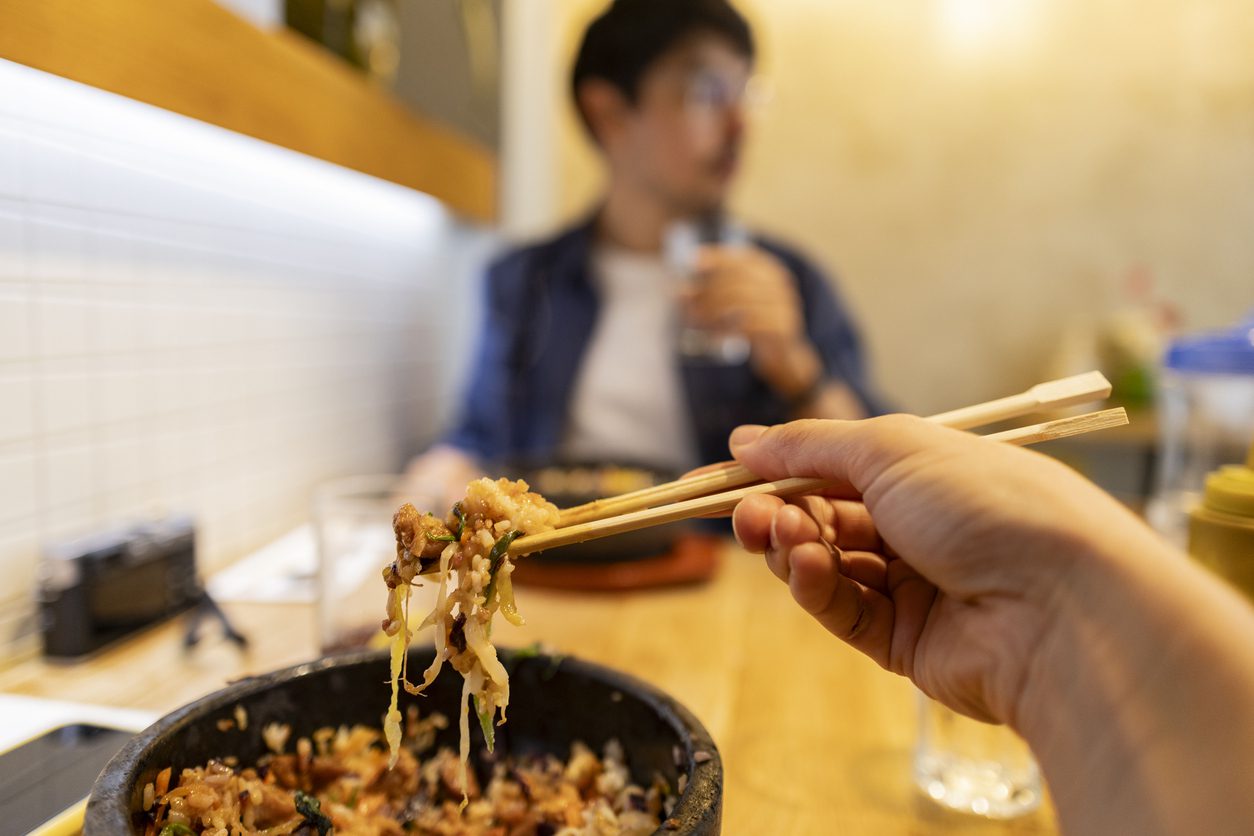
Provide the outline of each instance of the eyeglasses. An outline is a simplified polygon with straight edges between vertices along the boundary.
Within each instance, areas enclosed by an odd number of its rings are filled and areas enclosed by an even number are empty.
[[[684,89],[684,107],[695,115],[707,115],[720,114],[733,107],[741,107],[748,111],[758,111],[770,101],[772,92],[767,81],[760,76],[734,78],[711,71],[697,71],[688,76]]]

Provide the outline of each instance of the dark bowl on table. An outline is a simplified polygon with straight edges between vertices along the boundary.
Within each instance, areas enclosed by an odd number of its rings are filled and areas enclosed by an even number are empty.
[[[85,814],[83,833],[92,836],[138,833],[135,816],[142,809],[142,790],[164,767],[173,766],[173,774],[216,758],[237,757],[242,765],[254,763],[267,751],[259,730],[270,722],[291,724],[292,739],[311,735],[317,728],[357,723],[378,727],[387,708],[389,668],[387,652],[366,652],[334,656],[241,681],[164,716],[128,743],[107,765],[95,783]],[[647,786],[656,771],[675,787],[682,773],[689,777],[672,815],[678,827],[658,833],[717,834],[721,827],[722,763],[707,731],[686,708],[658,690],[626,674],[575,659],[523,654],[502,649],[499,653],[512,678],[508,723],[497,729],[496,746],[498,755],[554,754],[565,759],[573,742],[579,739],[598,751],[610,739],[620,740],[634,781]],[[456,748],[461,677],[446,670],[421,699],[402,694],[402,706],[417,701],[424,714],[439,711],[452,721],[436,740],[438,745]],[[481,780],[489,776],[480,729],[472,722],[472,763]],[[248,717],[247,731],[218,729],[218,720],[233,719],[236,706],[244,707]],[[409,669],[423,670],[435,654],[430,647],[410,650]],[[708,752],[710,757],[697,764],[697,752]]]
[[[679,477],[678,473],[627,463],[581,463],[538,466],[514,462],[504,469],[512,478],[521,478],[559,508],[569,508],[641,487],[648,487],[672,481]],[[697,530],[698,524],[688,519],[664,525],[644,528],[601,539],[554,548],[532,555],[529,560],[554,564],[613,563],[651,558],[670,553],[681,535]]]

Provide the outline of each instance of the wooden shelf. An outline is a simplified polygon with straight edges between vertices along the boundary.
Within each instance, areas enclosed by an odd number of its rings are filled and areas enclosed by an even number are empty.
[[[492,153],[477,142],[413,113],[389,94],[297,34],[286,31],[263,31],[209,0],[0,0],[0,57],[213,124],[431,194],[463,216],[490,222],[496,215],[496,162]]]

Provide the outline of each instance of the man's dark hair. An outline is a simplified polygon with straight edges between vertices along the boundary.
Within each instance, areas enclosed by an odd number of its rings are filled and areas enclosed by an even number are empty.
[[[754,43],[748,23],[726,0],[614,0],[606,10],[590,24],[585,33],[574,64],[571,81],[572,94],[576,96],[582,81],[594,78],[605,80],[621,91],[628,101],[635,102],[641,77],[654,62],[684,38],[697,33],[711,33],[726,38],[735,49],[751,60],[754,56]]]

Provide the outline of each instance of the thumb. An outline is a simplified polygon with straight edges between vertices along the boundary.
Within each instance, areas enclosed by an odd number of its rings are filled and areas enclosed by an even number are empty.
[[[937,443],[932,434],[948,435],[945,430],[912,416],[894,415],[856,421],[808,419],[770,427],[748,425],[736,428],[729,440],[730,451],[736,460],[766,481],[793,477],[815,477],[835,480],[862,494],[880,474],[896,463]]]

